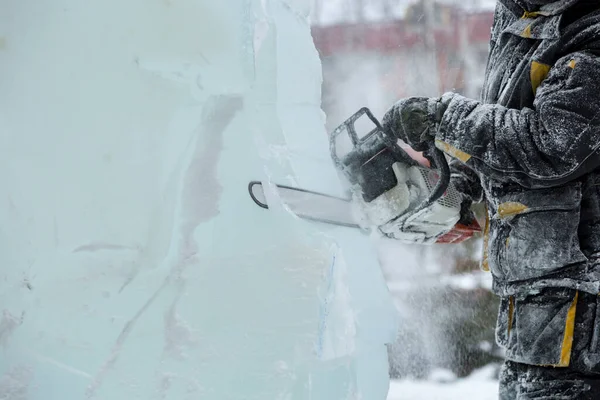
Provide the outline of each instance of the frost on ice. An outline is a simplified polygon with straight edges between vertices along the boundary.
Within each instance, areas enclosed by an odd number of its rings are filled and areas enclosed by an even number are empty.
[[[253,179],[300,185],[336,194],[337,178],[327,157],[327,139],[319,106],[320,66],[307,23],[308,8],[305,1],[183,0],[83,3],[61,0],[43,4],[29,0],[3,0],[0,18],[0,202],[0,398],[37,400],[106,399],[385,399],[388,384],[386,343],[394,336],[394,311],[373,252],[358,233],[342,228],[328,228],[298,220],[283,209],[268,213],[252,204],[246,192],[247,183]]]

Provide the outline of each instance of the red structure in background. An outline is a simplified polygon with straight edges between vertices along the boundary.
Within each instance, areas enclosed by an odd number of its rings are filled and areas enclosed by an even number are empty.
[[[392,52],[402,48],[407,49],[425,45],[423,34],[413,23],[402,20],[391,21],[348,24],[343,24],[328,26],[313,26],[312,31],[315,44],[322,57],[326,57],[341,52],[374,51],[383,52]],[[493,18],[493,12],[483,12],[463,15],[462,18],[452,18],[450,26],[445,25],[433,31],[436,48],[457,51],[460,45],[460,31],[462,23],[466,23],[467,44],[480,43],[488,43],[490,38],[490,30]]]
[[[431,23],[434,32],[428,32],[425,20],[416,10],[409,11],[404,19],[355,23],[344,23],[328,26],[313,26],[312,31],[315,44],[322,58],[347,53],[377,52],[383,54],[390,54],[413,49],[425,49],[433,47],[436,55],[439,87],[440,92],[453,89],[461,89],[464,82],[464,59],[465,47],[475,51],[476,57],[486,57],[493,17],[492,11],[466,13],[453,7],[436,5],[435,20]],[[486,60],[479,60],[480,64]]]

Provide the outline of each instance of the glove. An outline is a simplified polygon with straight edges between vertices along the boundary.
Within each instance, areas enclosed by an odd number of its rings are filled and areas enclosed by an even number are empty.
[[[441,101],[441,98],[412,97],[400,100],[396,103],[387,111],[382,120],[382,126],[384,129],[411,146],[414,150],[421,151],[427,150],[434,142],[438,126],[447,107],[446,103]]]

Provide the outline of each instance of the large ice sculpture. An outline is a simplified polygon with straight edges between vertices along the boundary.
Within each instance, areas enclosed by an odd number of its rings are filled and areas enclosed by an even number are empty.
[[[289,400],[385,399],[388,385],[386,343],[394,333],[394,311],[373,252],[365,238],[347,229],[326,227],[297,220],[282,207],[271,212],[256,207],[246,195],[248,180],[293,182],[319,190],[335,191],[337,180],[327,156],[327,140],[319,107],[320,63],[310,37],[305,1],[259,0],[54,1],[0,0],[0,345],[0,399],[22,400],[123,399]]]

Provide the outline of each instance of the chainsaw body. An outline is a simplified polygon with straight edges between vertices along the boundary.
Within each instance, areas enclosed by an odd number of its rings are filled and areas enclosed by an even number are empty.
[[[399,146],[398,139],[384,130],[378,121],[367,108],[362,108],[334,130],[330,137],[330,153],[335,166],[342,174],[349,184],[356,213],[355,217],[364,229],[376,228],[384,236],[406,242],[427,243],[456,243],[468,239],[476,232],[481,230],[474,218],[466,224],[457,224],[461,219],[462,198],[450,180],[450,171],[444,154],[433,146],[424,154],[431,163],[431,168],[422,165]],[[363,126],[365,122],[370,126],[358,133],[357,126]]]

